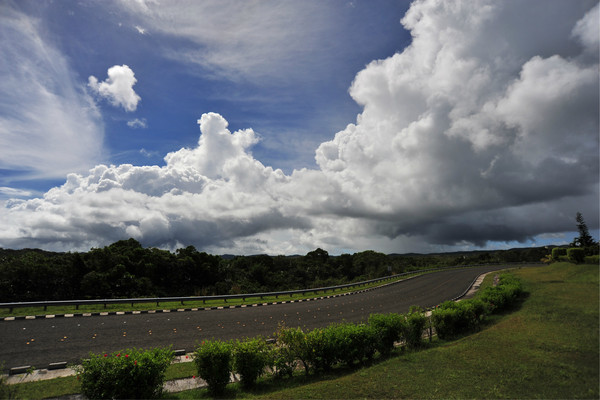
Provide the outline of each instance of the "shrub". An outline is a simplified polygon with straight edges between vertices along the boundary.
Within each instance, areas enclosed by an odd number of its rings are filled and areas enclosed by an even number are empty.
[[[479,300],[466,300],[458,302],[453,302],[449,301],[444,303],[432,312],[432,321],[438,335],[442,339],[451,338],[474,330],[479,329],[481,321],[486,312],[486,308],[485,303]]]
[[[411,307],[411,311],[406,315],[406,324],[404,327],[403,335],[409,348],[417,348],[422,346],[423,342],[422,338],[423,332],[427,323],[427,319],[421,309],[415,307]]]
[[[600,256],[598,255],[592,255],[590,256],[586,256],[584,259],[584,263],[589,264],[599,264],[600,262]]]
[[[399,341],[406,328],[405,325],[407,324],[404,316],[394,313],[387,314],[370,314],[368,322],[376,331],[375,349],[383,356],[388,356],[394,348],[394,342]]]
[[[583,263],[585,256],[585,249],[583,248],[578,248],[574,247],[576,248],[571,248],[567,249],[567,255],[569,259],[570,262],[578,264]]]
[[[484,290],[482,292],[479,298],[484,302],[488,304],[489,310],[491,312],[499,311],[513,305],[516,302],[523,292],[521,283],[517,278],[510,274],[502,274],[500,277],[498,286],[492,287],[488,287]]]
[[[232,343],[215,340],[210,341],[205,341],[196,348],[194,361],[197,368],[198,374],[207,383],[209,392],[213,395],[219,395],[223,393],[230,380],[230,376],[232,368]]]
[[[78,371],[78,378],[81,382],[81,391],[87,398],[96,399],[100,398],[119,399],[135,399],[156,398],[161,396],[166,370],[173,358],[173,353],[170,348],[157,348],[149,350],[130,349],[110,354],[91,354],[89,359],[84,360]]]
[[[329,371],[336,361],[338,356],[337,349],[335,326],[331,326],[326,328],[318,328],[308,332],[306,335],[306,344],[308,348],[307,357],[307,361],[315,370],[324,371]]]
[[[274,364],[278,371],[280,371],[291,376],[296,365],[296,359],[300,360],[305,369],[307,376],[309,372],[309,363],[311,350],[308,345],[306,334],[299,328],[280,328],[277,335],[277,340]]]
[[[264,372],[265,367],[269,364],[270,350],[264,338],[259,337],[251,339],[243,341],[237,341],[234,348],[233,355],[233,368],[240,376],[240,381],[243,387],[248,388],[252,387],[256,381]]]
[[[560,256],[564,256],[567,254],[567,250],[566,248],[565,248],[556,247],[551,250],[552,258],[554,261],[558,261],[560,260]]]
[[[331,331],[332,339],[338,361],[342,362],[349,366],[353,366],[356,363],[361,363],[365,358],[371,360],[375,352],[376,332],[372,326],[364,324],[348,324],[332,325],[327,329]]]

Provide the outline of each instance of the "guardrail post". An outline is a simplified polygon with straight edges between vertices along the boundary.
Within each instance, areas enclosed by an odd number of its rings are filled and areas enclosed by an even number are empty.
[[[107,307],[107,303],[104,303],[103,305],[105,310]]]
[[[181,305],[184,305],[184,301],[182,299],[181,301]]]
[[[76,304],[76,310],[79,310],[79,304]],[[46,307],[43,309],[46,310]]]
[[[157,307],[159,307],[159,301],[157,301],[156,304]]]
[[[47,305],[44,305],[44,311],[47,311]]]

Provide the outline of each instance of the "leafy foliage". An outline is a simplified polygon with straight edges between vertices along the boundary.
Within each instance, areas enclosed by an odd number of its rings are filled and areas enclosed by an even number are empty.
[[[466,300],[458,302],[447,301],[443,303],[432,312],[432,322],[436,329],[438,336],[442,339],[446,339],[451,338],[479,329],[482,319],[487,312],[486,306],[484,302],[480,300]]]
[[[225,342],[217,340],[205,341],[196,348],[194,360],[199,376],[207,382],[209,392],[214,395],[221,395],[224,391],[227,384],[229,383],[232,370],[233,354],[233,345],[229,342]]]
[[[537,261],[546,254],[544,248],[518,249],[505,251],[460,253],[429,255],[387,255],[371,251],[331,256],[325,250],[317,249],[303,256],[216,256],[201,252],[190,246],[171,252],[154,248],[144,248],[136,239],[120,240],[104,248],[96,248],[84,253],[60,253],[29,249],[19,250],[0,249],[0,302],[100,298],[153,297],[170,296],[211,295],[276,291],[327,286],[382,277],[394,273],[407,272],[420,269],[494,262]]]
[[[149,350],[130,349],[109,354],[91,354],[89,359],[84,360],[78,371],[78,378],[81,382],[81,390],[86,397],[92,399],[142,399],[157,398],[161,396],[165,373],[173,358],[173,353],[170,348],[156,348]]]
[[[257,379],[264,373],[265,369],[271,362],[271,352],[264,338],[259,337],[251,339],[236,341],[233,353],[233,368],[240,376],[240,380],[243,387],[248,388],[254,386]]]
[[[582,263],[584,262],[585,256],[585,250],[582,248],[571,248],[567,249],[567,256],[570,262],[577,264]]]
[[[292,375],[293,371],[296,366],[296,359],[301,362],[305,370],[306,375],[309,375],[310,366],[309,362],[311,350],[308,345],[306,335],[301,328],[290,328],[280,327],[277,333],[276,352],[274,363],[278,371],[282,371],[280,375]]]
[[[400,340],[407,327],[407,323],[405,317],[402,315],[394,313],[390,313],[388,314],[371,314],[369,317],[368,323],[374,328],[376,337],[375,341],[374,341],[376,349],[381,355],[388,356],[394,348],[394,343]]]
[[[552,260],[557,261],[561,260],[560,259],[560,256],[566,256],[567,252],[567,250],[566,248],[556,247],[557,248],[553,248],[551,253],[552,255]]]
[[[403,335],[409,348],[418,348],[422,346],[423,342],[422,335],[427,323],[427,319],[422,309],[412,306],[410,312],[406,316],[406,324],[404,327]]]

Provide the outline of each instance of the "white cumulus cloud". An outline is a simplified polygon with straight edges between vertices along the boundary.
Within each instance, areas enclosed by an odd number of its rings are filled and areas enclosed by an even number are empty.
[[[191,244],[210,252],[260,253],[299,253],[319,247],[335,252],[374,249],[390,252],[438,250],[445,246],[482,246],[491,241],[527,241],[537,236],[574,230],[574,213],[582,211],[591,230],[597,228],[599,192],[598,59],[589,56],[593,16],[598,11],[594,2],[534,1],[479,2],[426,0],[414,2],[402,22],[413,36],[413,43],[388,59],[373,61],[357,74],[349,93],[363,109],[356,121],[319,146],[315,155],[319,168],[294,170],[290,175],[262,164],[250,151],[261,137],[250,128],[231,132],[223,115],[204,113],[198,121],[201,133],[197,145],[166,154],[164,166],[98,165],[86,174],[70,174],[65,184],[49,191],[42,198],[9,202],[0,212],[7,229],[0,233],[0,246],[82,249],[133,236],[147,245],[170,248]]]
[[[108,77],[105,81],[99,82],[95,76],[90,76],[88,80],[88,85],[93,92],[108,100],[113,105],[117,107],[122,106],[126,111],[130,112],[135,111],[141,98],[134,90],[133,87],[137,81],[132,70],[126,65],[115,65],[107,70]]]

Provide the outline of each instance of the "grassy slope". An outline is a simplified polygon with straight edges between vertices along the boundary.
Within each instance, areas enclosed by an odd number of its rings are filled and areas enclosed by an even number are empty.
[[[522,398],[599,398],[599,351],[598,266],[575,266],[564,264],[555,264],[549,267],[521,269],[515,272],[523,281],[530,295],[520,309],[496,318],[493,325],[476,334],[426,350],[407,354],[341,377],[264,395],[265,398]]]

